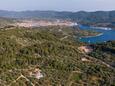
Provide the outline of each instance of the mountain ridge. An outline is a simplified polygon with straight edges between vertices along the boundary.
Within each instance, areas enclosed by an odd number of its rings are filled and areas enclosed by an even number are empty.
[[[108,24],[107,26],[106,23],[109,23],[110,28],[111,27],[115,27],[112,23],[115,23],[115,11],[101,11],[89,12],[83,11],[75,12],[59,11],[36,11],[38,10],[32,11],[12,11],[0,10],[0,17],[12,18],[21,19],[64,19],[69,20],[80,23],[80,24],[93,25],[97,24],[98,23],[103,23],[103,25],[102,24],[100,25],[104,26],[106,25],[108,28]]]

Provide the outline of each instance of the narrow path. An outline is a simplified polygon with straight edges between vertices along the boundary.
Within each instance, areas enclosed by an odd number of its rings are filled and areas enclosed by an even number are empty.
[[[102,63],[102,64],[107,66],[107,67],[112,69],[115,70],[115,68],[101,60],[93,57],[89,56],[86,54],[78,50],[79,53],[85,55],[83,56],[87,57],[91,59],[95,59],[94,60],[99,62]]]
[[[30,82],[32,86],[35,86],[28,78],[23,75],[21,75],[23,79],[24,77],[26,80],[26,81]]]
[[[69,37],[69,36],[70,35],[66,36],[60,39],[61,41]]]
[[[17,82],[19,79],[23,78],[27,81],[31,83],[32,86],[35,86],[28,78],[21,74],[18,78],[11,82],[10,85],[7,86],[12,86],[12,84]]]
[[[11,84],[7,86],[11,86],[14,82],[15,83],[21,78],[22,78],[21,74],[19,77],[10,83]]]

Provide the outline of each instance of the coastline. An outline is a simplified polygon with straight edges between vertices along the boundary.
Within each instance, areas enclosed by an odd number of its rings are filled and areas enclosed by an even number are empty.
[[[103,33],[99,33],[98,35],[92,36],[86,36],[80,37],[80,39],[83,38],[95,37],[103,35]]]

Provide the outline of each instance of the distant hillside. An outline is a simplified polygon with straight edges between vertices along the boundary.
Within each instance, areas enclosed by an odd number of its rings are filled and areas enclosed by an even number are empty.
[[[82,21],[89,22],[101,22],[99,23],[104,22],[115,22],[115,11],[104,11],[88,12],[83,11],[77,12],[65,12],[49,11],[24,11],[18,12],[10,11],[6,11],[0,10],[0,17],[4,17],[17,18],[35,18],[50,19],[56,19],[54,18],[63,19],[70,19],[75,21],[84,22]]]
[[[7,26],[13,23],[15,21],[13,19],[0,17],[0,28],[6,26]]]
[[[1,10],[0,12],[0,16],[3,17],[17,18],[43,18],[41,19],[46,18],[69,18],[69,15],[71,15],[71,12],[63,12],[49,11],[23,11],[19,12],[9,11],[5,11]]]

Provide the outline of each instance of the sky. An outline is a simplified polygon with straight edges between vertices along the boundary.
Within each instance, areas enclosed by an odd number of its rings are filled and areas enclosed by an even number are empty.
[[[0,10],[18,11],[33,10],[42,10],[40,11],[44,10],[42,11],[46,10],[44,11],[48,10],[61,11],[75,11],[73,12],[81,11],[106,11],[115,10],[115,0],[0,0]]]

